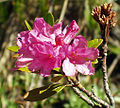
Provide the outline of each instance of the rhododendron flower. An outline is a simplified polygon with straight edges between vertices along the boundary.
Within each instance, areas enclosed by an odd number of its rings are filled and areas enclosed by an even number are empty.
[[[19,47],[19,48],[18,52],[19,56],[16,63],[16,69],[18,69],[22,67],[26,67],[27,64],[29,70],[33,72],[35,71],[39,71],[40,69],[40,74],[45,77],[50,75],[51,70],[62,66],[64,72],[66,76],[73,76],[78,72],[79,72],[86,75],[93,75],[94,73],[94,69],[92,66],[91,62],[98,58],[99,54],[99,53],[98,49],[94,48],[87,48],[87,43],[84,37],[80,36],[78,36],[76,37],[71,45],[70,44],[73,38],[79,29],[79,28],[75,20],[72,21],[69,27],[67,25],[62,31],[62,22],[60,23],[54,24],[53,27],[46,23],[43,18],[36,18],[36,20],[33,25],[33,29],[30,31],[24,31],[18,34],[17,39],[17,44]]]
[[[62,65],[63,69],[63,73],[64,72],[66,76],[71,76],[75,75],[76,72],[79,72],[85,75],[93,75],[94,73],[94,68],[92,66],[91,61],[93,61],[98,58],[99,54],[99,52],[97,48],[87,48],[87,43],[85,39],[83,39],[85,38],[81,36],[77,36],[74,40],[71,46],[70,44],[68,47],[68,50],[66,54],[66,58],[63,63]],[[72,69],[70,68],[71,66],[72,68]],[[69,70],[70,69],[72,70]]]
[[[17,68],[26,67],[24,66],[28,65],[28,69],[33,72],[36,71],[40,70],[40,74],[43,76],[49,76],[51,71],[53,68],[57,68],[61,66],[61,62],[63,61],[61,61],[65,56],[65,54],[62,54],[61,46],[55,47],[50,43],[52,42],[42,42],[33,36],[30,32],[31,31],[25,31],[18,34],[17,41],[17,45],[19,46],[19,50],[18,52],[19,56],[17,62],[16,61],[16,66]],[[61,52],[59,51],[60,49],[61,51]]]

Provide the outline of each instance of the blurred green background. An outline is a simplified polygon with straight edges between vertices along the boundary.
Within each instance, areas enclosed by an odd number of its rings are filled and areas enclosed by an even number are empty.
[[[26,91],[36,88],[49,83],[51,78],[44,78],[38,75],[16,71],[17,72],[11,72],[10,69],[14,67],[15,59],[11,56],[15,53],[9,51],[7,48],[10,46],[15,45],[17,33],[18,33],[27,29],[24,23],[25,18],[32,27],[35,17],[41,17],[45,16],[48,11],[52,13],[57,21],[60,17],[61,13],[64,2],[64,0],[0,0],[0,108],[57,108],[91,108],[82,100],[78,98],[71,88],[66,88],[59,93],[49,98],[39,102],[27,102],[21,101],[22,97]],[[120,104],[120,13],[120,0],[83,0],[68,0],[67,8],[65,12],[63,23],[63,28],[65,25],[69,25],[72,20],[75,19],[80,27],[79,34],[83,35],[88,41],[95,38],[101,38],[100,31],[98,24],[95,22],[91,16],[91,12],[94,7],[102,4],[106,2],[110,2],[113,3],[113,10],[115,10],[117,14],[117,19],[118,21],[116,27],[113,28],[110,33],[109,46],[108,57],[107,61],[108,69],[108,73],[110,81],[110,87],[112,91],[116,104],[116,108],[119,108]],[[80,80],[83,85],[89,90],[93,89],[95,91],[96,95],[105,100],[108,101],[106,97],[103,89],[102,80],[102,74],[99,62],[95,67],[96,69],[96,74],[93,76],[80,76]]]

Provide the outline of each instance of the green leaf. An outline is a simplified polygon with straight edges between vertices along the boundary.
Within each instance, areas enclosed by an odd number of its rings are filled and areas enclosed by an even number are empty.
[[[53,84],[49,85],[38,88],[28,91],[24,96],[24,100],[27,101],[40,101],[53,95],[56,93],[60,92],[65,86],[66,85],[58,84]]]
[[[15,52],[18,52],[19,48],[18,46],[10,46],[12,47],[8,47],[8,50]]]
[[[53,26],[54,22],[54,18],[52,14],[53,13],[47,13],[44,18],[44,19],[49,25]]]
[[[31,72],[28,68],[28,66],[24,67],[22,67],[17,70],[19,70],[25,72]]]
[[[25,20],[25,24],[27,27],[30,32],[32,29],[28,22],[26,21],[28,20]]]
[[[95,39],[87,42],[87,47],[89,47],[87,48],[92,47],[96,48],[102,43],[103,39]]]
[[[54,68],[52,69],[59,72],[60,71],[60,67],[58,68]]]
[[[51,79],[52,82],[57,82],[63,78],[65,76],[57,76]]]
[[[118,55],[120,55],[120,47],[112,46],[113,45],[108,45],[109,50],[114,53]]]
[[[16,55],[15,53],[12,57],[16,58],[20,57],[19,56],[18,52]]]
[[[90,63],[94,64],[97,64],[98,63],[98,59],[95,60]]]
[[[60,67],[58,68],[53,68],[53,71],[52,69],[51,74],[58,74],[62,75],[64,73],[60,72],[61,67],[60,69]]]

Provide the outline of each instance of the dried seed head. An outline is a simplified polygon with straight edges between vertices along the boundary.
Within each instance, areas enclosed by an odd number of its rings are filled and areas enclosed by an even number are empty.
[[[101,28],[101,29],[105,29],[106,26],[110,26],[108,27],[111,28],[115,26],[117,22],[116,18],[115,20],[116,14],[113,10],[112,12],[112,5],[110,2],[109,4],[105,3],[101,6],[96,7],[92,10],[91,14],[93,17],[99,24]]]

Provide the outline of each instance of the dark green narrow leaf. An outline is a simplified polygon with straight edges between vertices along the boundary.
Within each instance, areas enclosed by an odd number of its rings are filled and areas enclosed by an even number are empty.
[[[40,101],[53,95],[56,93],[60,92],[65,86],[66,85],[58,84],[52,84],[50,85],[49,85],[38,88],[32,90],[27,92],[24,96],[24,100],[27,101]]]
[[[54,22],[54,18],[52,14],[53,13],[47,13],[44,18],[44,19],[49,25],[53,26]]]
[[[32,29],[28,22],[26,21],[28,20],[25,20],[25,24],[27,27],[30,32]]]
[[[18,52],[19,48],[18,46],[10,46],[12,47],[8,47],[8,50],[15,52]]]
[[[103,39],[95,39],[87,42],[87,47],[89,47],[87,48],[92,47],[96,48],[102,43]]]
[[[51,79],[52,82],[57,82],[63,78],[65,76],[57,76]]]

